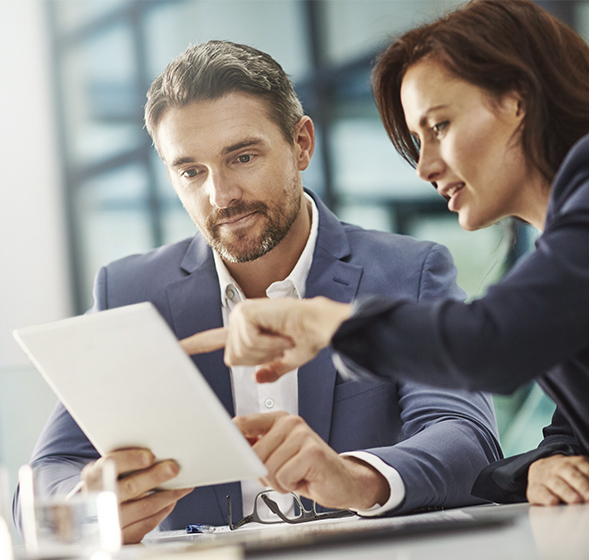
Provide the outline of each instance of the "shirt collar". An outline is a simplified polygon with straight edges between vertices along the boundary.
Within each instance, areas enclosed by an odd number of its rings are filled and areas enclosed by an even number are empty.
[[[284,280],[275,282],[266,290],[267,296],[273,293],[282,292],[289,285],[293,287],[296,294],[300,298],[304,298],[306,290],[306,282],[311,265],[318,233],[318,209],[313,199],[305,192],[304,196],[311,204],[311,227],[309,236],[304,249],[300,257],[292,271]],[[234,303],[245,298],[240,288],[237,283],[232,277],[219,254],[213,250],[213,255],[215,266],[219,280],[222,306],[225,307],[229,306],[231,301]]]

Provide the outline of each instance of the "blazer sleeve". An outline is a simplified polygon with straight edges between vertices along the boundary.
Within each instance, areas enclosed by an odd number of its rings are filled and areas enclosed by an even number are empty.
[[[586,177],[553,218],[536,244],[536,250],[516,264],[513,270],[488,290],[486,296],[468,303],[451,300],[427,302],[398,301],[381,297],[372,297],[358,301],[355,314],[341,326],[333,338],[332,345],[347,369],[383,377],[405,379],[447,387],[463,387],[507,394],[573,356],[579,355],[584,362],[580,365],[587,370],[587,342],[589,338],[589,247],[589,177]]]
[[[430,508],[455,507],[481,503],[483,499],[473,496],[471,492],[472,485],[481,469],[502,457],[497,434],[493,404],[490,396],[479,392],[450,391],[412,383],[403,383],[400,387],[400,400],[403,440],[394,446],[368,450],[398,471],[404,483],[406,491],[404,501],[393,513],[407,513]]]
[[[567,456],[584,454],[582,448],[574,434],[571,426],[558,408],[554,412],[551,424],[543,429],[544,439],[537,448],[528,452],[510,457],[489,465],[483,469],[477,478],[473,487],[473,494],[487,500],[502,503],[514,503],[527,501],[526,495],[528,470],[532,463],[540,459],[558,454]]]
[[[484,501],[471,495],[472,485],[481,469],[502,457],[497,431],[494,408],[490,395],[474,391],[441,389],[412,382],[399,382],[398,387],[402,426],[402,441],[393,446],[367,450],[380,458],[399,472],[406,489],[405,498],[401,505],[394,510],[395,514],[431,508],[462,506],[479,503]],[[448,250],[438,245],[434,245],[425,259],[420,280],[419,300],[431,300],[442,297],[461,298],[465,295],[456,284],[455,268]]]

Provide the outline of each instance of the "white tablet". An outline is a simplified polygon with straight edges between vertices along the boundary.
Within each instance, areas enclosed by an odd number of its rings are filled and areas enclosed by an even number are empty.
[[[115,449],[135,447],[149,448],[159,460],[170,458],[176,460],[180,466],[179,476],[161,486],[167,489],[209,485],[259,477],[266,474],[266,469],[228,414],[189,356],[182,350],[173,332],[152,304],[147,302],[16,330],[14,336],[60,400],[99,452],[105,454]]]

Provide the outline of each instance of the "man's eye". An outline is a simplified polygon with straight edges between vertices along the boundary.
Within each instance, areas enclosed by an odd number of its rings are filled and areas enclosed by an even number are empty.
[[[249,154],[245,154],[238,156],[237,159],[240,163],[248,163],[252,160],[253,156]]]
[[[182,172],[182,176],[186,178],[193,178],[197,176],[198,175],[198,171],[196,169],[192,168],[193,169],[189,169]]]

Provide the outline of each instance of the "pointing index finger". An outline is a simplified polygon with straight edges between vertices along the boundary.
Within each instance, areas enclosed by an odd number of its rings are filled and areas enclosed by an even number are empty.
[[[227,329],[223,327],[204,331],[180,340],[180,344],[186,353],[190,355],[211,352],[225,347],[227,339]]]

